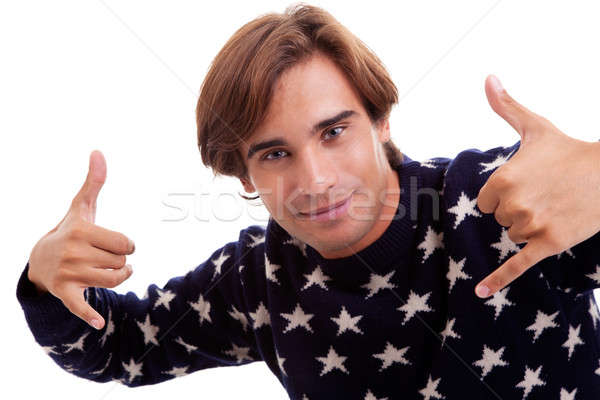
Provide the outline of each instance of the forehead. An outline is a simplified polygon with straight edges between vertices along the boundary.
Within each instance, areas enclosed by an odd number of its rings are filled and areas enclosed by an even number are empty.
[[[265,120],[257,130],[258,135],[266,130],[275,129],[281,130],[284,125],[288,131],[291,127],[297,127],[307,132],[315,122],[332,115],[344,109],[353,109],[362,114],[359,96],[355,88],[346,77],[342,70],[328,57],[317,52],[309,59],[292,67],[284,72],[275,83],[273,95],[267,110]]]

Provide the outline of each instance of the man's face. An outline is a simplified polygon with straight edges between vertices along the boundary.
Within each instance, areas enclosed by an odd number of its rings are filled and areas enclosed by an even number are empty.
[[[373,126],[354,88],[339,68],[326,56],[318,53],[308,61],[294,66],[279,77],[265,120],[242,146],[242,153],[248,169],[248,180],[241,180],[247,193],[257,191],[271,215],[288,233],[315,248],[324,256],[336,254],[359,241],[378,224],[390,224],[379,217],[385,203],[391,204],[385,191],[397,184],[397,176],[388,163],[382,144],[389,139],[389,125],[387,120],[377,126]],[[307,215],[325,207],[329,207],[348,198],[346,205],[336,209],[337,214],[324,213],[316,218]],[[277,140],[266,147],[257,144]]]

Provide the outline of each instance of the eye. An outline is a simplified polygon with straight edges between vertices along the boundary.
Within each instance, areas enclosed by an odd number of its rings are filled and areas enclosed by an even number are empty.
[[[276,150],[265,154],[262,158],[262,160],[267,160],[275,161],[281,158],[282,157],[277,157],[273,158],[269,157],[271,155],[281,153],[285,153],[285,151],[280,150]]]
[[[339,126],[334,128],[327,130],[326,133],[326,134],[336,131],[338,129],[340,129],[339,134],[333,136],[334,138],[340,136],[341,132],[343,131],[340,131],[345,129],[345,127],[343,126]]]

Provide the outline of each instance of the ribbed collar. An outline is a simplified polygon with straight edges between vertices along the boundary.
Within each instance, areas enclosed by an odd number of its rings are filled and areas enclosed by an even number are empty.
[[[404,154],[404,161],[396,170],[398,175],[400,190],[400,200],[393,219],[388,227],[381,236],[367,247],[352,255],[345,257],[330,259],[323,258],[311,245],[306,244],[306,255],[311,264],[317,264],[325,271],[332,273],[339,271],[348,272],[348,267],[355,265],[364,268],[365,264],[376,272],[380,273],[388,271],[391,264],[400,260],[409,260],[414,251],[417,220],[420,211],[417,204],[410,204],[416,200],[416,192],[422,185],[422,169],[419,164]],[[271,218],[268,224],[272,226],[275,237],[280,237],[282,231],[289,236],[280,225]],[[416,209],[411,219],[411,206]]]

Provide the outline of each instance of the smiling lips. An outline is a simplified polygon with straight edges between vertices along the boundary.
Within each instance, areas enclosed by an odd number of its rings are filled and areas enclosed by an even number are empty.
[[[349,196],[342,200],[341,201],[329,206],[319,208],[314,211],[311,211],[307,213],[303,212],[299,212],[300,215],[307,217],[320,215],[335,209],[346,203],[350,198],[352,194],[351,192],[350,196]]]

